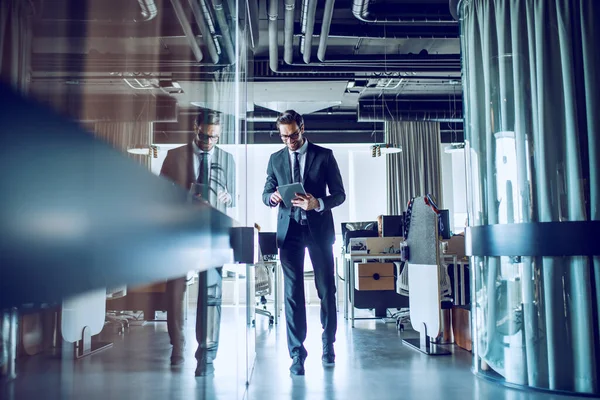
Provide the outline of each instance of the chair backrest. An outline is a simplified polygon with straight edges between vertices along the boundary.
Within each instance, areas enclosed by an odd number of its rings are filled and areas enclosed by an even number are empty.
[[[377,221],[365,221],[361,222],[341,222],[341,231],[342,237],[345,237],[347,232],[351,231],[366,230],[372,230],[378,233],[378,228]]]
[[[276,232],[259,232],[259,245],[261,253],[264,258],[273,259],[278,255],[278,251],[276,237]]]

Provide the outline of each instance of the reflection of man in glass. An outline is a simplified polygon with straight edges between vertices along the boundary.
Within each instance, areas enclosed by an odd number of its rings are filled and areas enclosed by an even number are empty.
[[[232,155],[216,146],[221,134],[221,114],[215,111],[206,110],[200,112],[196,118],[194,128],[196,135],[192,143],[169,151],[161,169],[161,175],[165,176],[187,189],[194,184],[199,184],[200,189],[197,194],[223,213],[227,207],[235,206],[235,164]],[[214,370],[212,363],[216,355],[219,339],[219,331],[222,291],[222,267],[199,273],[199,283],[196,325],[196,338],[198,343],[196,376],[208,375]],[[183,328],[184,322],[184,295],[186,288],[186,278],[167,281],[167,318],[168,330],[172,346],[171,365],[181,365],[184,361],[183,353],[185,344]]]

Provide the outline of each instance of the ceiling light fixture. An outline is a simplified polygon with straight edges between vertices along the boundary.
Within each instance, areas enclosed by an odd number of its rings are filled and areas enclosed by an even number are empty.
[[[378,157],[382,155],[380,154],[392,154],[401,152],[402,150],[401,146],[397,146],[389,143],[378,143],[371,145],[371,151],[372,157]]]
[[[446,146],[444,152],[449,154],[454,153],[463,152],[465,145],[464,143],[451,143],[450,146]]]
[[[128,146],[127,152],[131,154],[146,156],[153,156],[153,158],[157,158],[158,156],[158,146],[154,145],[149,146],[145,145],[131,145],[133,146]]]

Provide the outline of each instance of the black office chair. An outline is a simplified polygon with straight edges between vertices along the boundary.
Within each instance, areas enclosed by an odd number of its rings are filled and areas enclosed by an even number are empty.
[[[266,296],[271,294],[272,288],[272,281],[271,277],[274,271],[263,264],[256,265],[256,273],[255,296],[260,298],[255,312],[259,315],[267,316],[269,319],[269,325],[274,325],[274,314],[267,310],[267,301]],[[276,261],[277,259],[278,252],[275,232],[259,232],[259,242],[260,258],[259,263],[272,261]]]

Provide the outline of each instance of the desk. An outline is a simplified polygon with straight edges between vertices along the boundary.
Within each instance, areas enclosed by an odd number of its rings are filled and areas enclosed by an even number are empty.
[[[443,254],[441,258],[443,263],[447,264],[452,263],[453,267],[453,277],[454,275],[453,284],[453,290],[455,305],[466,305],[465,280],[465,267],[469,264],[469,260],[463,256],[460,257],[456,254],[447,254]],[[459,285],[459,278],[460,280],[460,288]]]
[[[353,266],[354,262],[361,262],[366,263],[368,259],[374,259],[382,262],[385,261],[401,261],[401,254],[355,254],[347,253],[344,255],[345,259],[344,277],[346,284],[346,291],[344,294],[344,315],[345,319],[348,319],[349,304],[350,306],[350,317],[351,325],[353,328],[355,319],[380,319],[377,317],[372,317],[354,318],[354,300],[355,276]],[[347,294],[350,289],[350,301]]]

